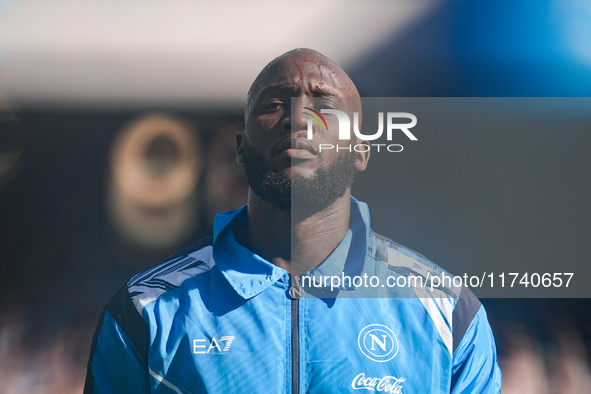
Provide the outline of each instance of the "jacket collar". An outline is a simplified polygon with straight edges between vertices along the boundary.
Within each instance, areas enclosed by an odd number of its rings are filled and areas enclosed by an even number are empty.
[[[213,247],[213,257],[219,270],[229,283],[240,296],[246,299],[253,297],[272,285],[288,273],[285,270],[276,266],[240,244],[235,239],[233,228],[247,222],[246,205],[236,210],[226,212],[216,215],[214,222]],[[339,276],[343,275],[350,276],[358,275],[362,271],[370,228],[369,208],[366,204],[351,197],[351,227],[346,235],[334,251],[327,257],[323,263],[314,269],[303,274],[310,277]],[[339,288],[348,289],[347,285]]]
[[[317,267],[303,274],[310,278],[312,282],[318,284],[320,288],[330,287],[330,283],[327,283],[323,278],[337,276],[341,278],[344,276],[352,277],[358,275],[362,272],[364,266],[367,247],[367,242],[370,231],[370,223],[369,208],[366,204],[351,197],[350,226],[349,230],[343,239],[328,257]],[[342,290],[350,290],[354,289],[350,281],[341,281],[341,285],[335,288]]]

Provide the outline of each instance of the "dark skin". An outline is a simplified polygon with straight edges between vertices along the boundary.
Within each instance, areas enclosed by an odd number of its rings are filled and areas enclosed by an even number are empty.
[[[320,166],[330,166],[342,154],[355,154],[355,168],[359,171],[365,170],[369,157],[369,152],[354,152],[330,150],[318,151],[319,143],[347,145],[366,141],[339,141],[336,129],[329,124],[330,133],[316,133],[311,141],[307,140],[307,119],[302,113],[302,107],[307,106],[307,98],[324,98],[328,101],[336,97],[359,97],[357,90],[345,72],[334,62],[313,50],[303,49],[290,52],[271,62],[261,73],[253,85],[247,102],[245,131],[237,135],[237,161],[242,163],[245,146],[254,147],[279,172],[289,176],[311,177]],[[267,260],[293,274],[300,274],[316,267],[322,263],[341,241],[348,231],[350,217],[350,186],[343,196],[339,197],[328,207],[318,212],[308,211],[284,211],[258,196],[250,188],[248,199],[248,225],[234,229],[236,237],[240,243]],[[291,97],[299,97],[294,113],[301,115],[292,117]],[[359,111],[357,106],[349,104],[349,108],[336,108],[348,112]]]

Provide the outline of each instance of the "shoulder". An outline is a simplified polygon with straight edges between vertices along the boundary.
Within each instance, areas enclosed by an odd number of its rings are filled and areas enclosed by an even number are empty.
[[[180,287],[186,280],[207,272],[215,265],[212,255],[212,237],[206,237],[194,244],[180,251],[161,262],[149,268],[143,270],[132,276],[126,284],[127,291],[137,311],[141,314],[144,307],[164,294]]]
[[[420,283],[419,287],[432,289],[431,293],[435,296],[443,297],[458,298],[462,290],[462,285],[461,278],[454,276],[438,265],[419,253],[411,249],[397,243],[388,238],[378,234],[372,230],[369,235],[367,249],[368,256],[376,261],[376,264],[382,264],[386,266],[389,271],[397,275],[409,277],[417,280],[412,283]],[[418,286],[414,286],[416,291]]]
[[[450,353],[454,352],[470,327],[475,323],[478,314],[483,312],[482,304],[472,291],[463,285],[462,278],[451,274],[441,267],[420,254],[385,237],[371,231],[368,243],[368,255],[377,261],[375,263],[385,265],[388,271],[397,276],[403,276],[414,279],[405,283],[411,283],[416,297],[420,298],[423,304],[436,323],[443,319],[437,326],[441,326],[441,331],[447,331],[447,335],[442,336],[449,338],[447,342]]]
[[[149,336],[149,327],[142,314],[143,308],[152,301],[164,294],[179,287],[188,279],[209,271],[214,264],[211,254],[211,237],[208,237],[173,255],[161,262],[136,274],[113,296],[103,313],[96,331],[92,346],[92,352],[99,351],[108,354],[114,349],[119,349],[117,338],[123,343],[130,341],[139,359],[143,360],[144,365],[147,364]],[[132,346],[123,344],[123,349]],[[93,358],[91,357],[90,369]],[[89,385],[92,385],[92,377]],[[93,376],[90,372],[88,376]]]

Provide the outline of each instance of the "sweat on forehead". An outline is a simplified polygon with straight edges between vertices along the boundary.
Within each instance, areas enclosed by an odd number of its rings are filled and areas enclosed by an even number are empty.
[[[327,83],[339,88],[343,93],[345,97],[360,97],[357,89],[349,77],[341,67],[333,61],[324,55],[314,50],[306,48],[302,48],[289,51],[274,59],[266,65],[253,82],[248,92],[245,107],[245,118],[247,119],[254,101],[259,93],[268,85],[279,82],[277,79],[289,74],[295,67],[305,75],[317,74],[320,78],[327,77]]]

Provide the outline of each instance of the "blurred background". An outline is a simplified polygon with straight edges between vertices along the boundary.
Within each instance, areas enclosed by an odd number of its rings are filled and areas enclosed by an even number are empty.
[[[439,97],[587,97],[591,89],[591,4],[583,0],[489,1],[438,1],[434,0],[364,1],[343,0],[284,2],[231,0],[215,2],[196,1],[0,0],[0,297],[0,379],[3,393],[76,393],[82,390],[92,333],[105,304],[131,273],[155,263],[210,232],[214,214],[244,204],[248,185],[234,159],[234,137],[243,127],[243,102],[250,83],[269,60],[295,47],[310,47],[326,54],[346,69],[364,96]],[[498,137],[514,143],[509,151],[490,134],[454,151],[433,149],[428,156],[417,144],[398,168],[377,159],[355,186],[354,194],[380,209],[374,225],[379,232],[422,253],[452,271],[455,264],[502,259],[532,263],[546,259],[560,267],[561,258],[590,264],[591,224],[589,177],[591,162],[586,151],[591,144],[591,134],[565,129],[544,130],[539,136],[511,133]],[[590,393],[591,317],[589,299],[484,299],[497,340],[505,393]],[[386,202],[371,187],[392,172],[392,183],[401,182]],[[440,179],[455,173],[463,187],[458,194],[444,182],[425,188],[425,176]],[[488,171],[463,177],[472,163]],[[500,190],[492,199],[481,184]],[[414,199],[414,193],[426,193],[433,198]]]

